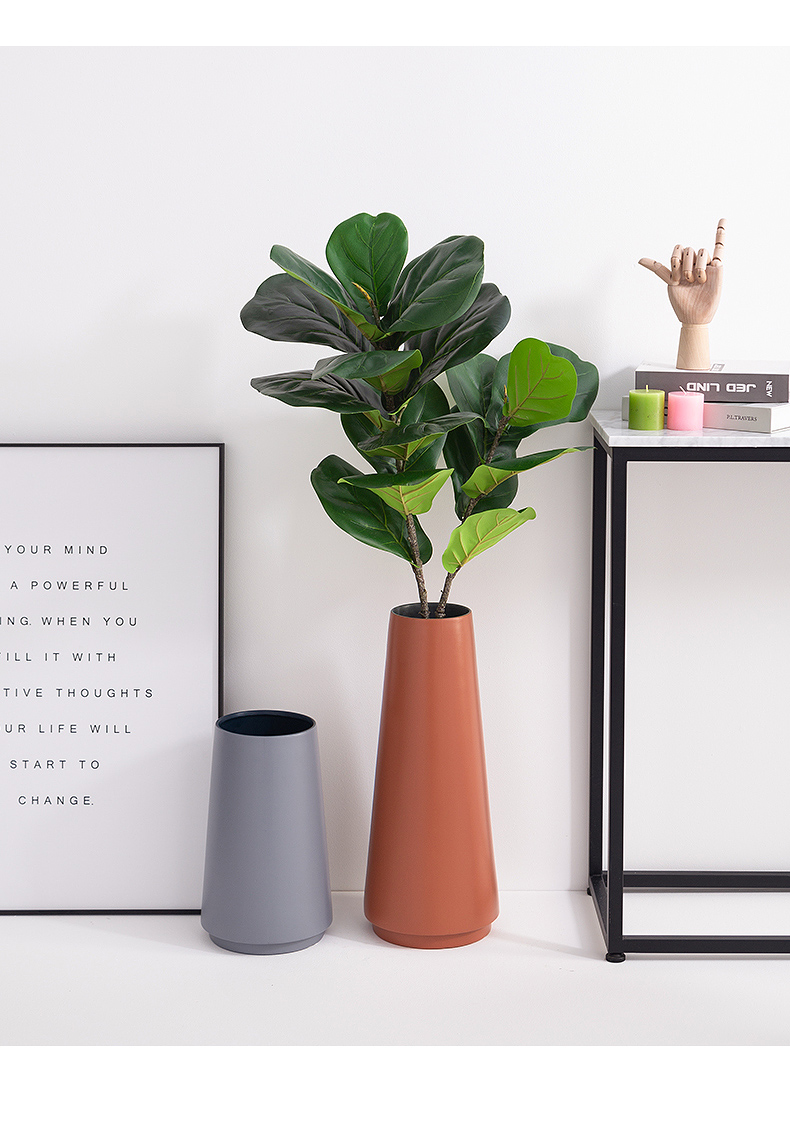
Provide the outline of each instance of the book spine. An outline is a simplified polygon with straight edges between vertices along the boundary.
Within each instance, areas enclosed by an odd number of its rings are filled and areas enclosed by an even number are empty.
[[[707,402],[704,406],[704,427],[722,430],[732,430],[768,433],[788,424],[783,420],[778,423],[769,406],[752,405],[739,407]]]
[[[680,390],[702,392],[706,401],[722,403],[790,403],[790,378],[784,374],[768,377],[760,375],[750,375],[736,381],[725,378],[714,379],[719,374],[700,373],[680,376],[677,372],[669,373],[646,373],[637,371],[635,375],[635,388],[652,387],[667,392]]]

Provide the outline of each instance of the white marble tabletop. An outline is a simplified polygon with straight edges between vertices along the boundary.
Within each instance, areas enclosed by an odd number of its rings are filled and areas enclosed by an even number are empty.
[[[772,433],[764,433],[728,430],[706,429],[692,432],[663,430],[659,431],[632,430],[622,418],[621,411],[595,409],[589,416],[594,430],[608,449],[627,447],[675,448],[680,447],[715,448],[729,447],[762,448],[790,447],[790,428]]]

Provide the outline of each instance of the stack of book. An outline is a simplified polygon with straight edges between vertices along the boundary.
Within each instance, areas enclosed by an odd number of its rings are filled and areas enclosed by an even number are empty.
[[[646,364],[635,369],[635,388],[649,387],[667,392],[682,390],[704,393],[704,428],[770,433],[790,427],[790,366],[784,362],[715,362],[708,370],[696,371],[682,370],[669,366]],[[623,420],[628,420],[628,394],[623,399]]]

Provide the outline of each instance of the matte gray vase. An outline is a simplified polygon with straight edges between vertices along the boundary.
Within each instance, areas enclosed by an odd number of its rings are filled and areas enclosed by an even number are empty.
[[[318,942],[332,921],[332,911],[316,722],[307,716],[287,711],[243,711],[222,717],[215,723],[201,923],[217,946],[237,952],[251,954],[279,954],[304,949]]]

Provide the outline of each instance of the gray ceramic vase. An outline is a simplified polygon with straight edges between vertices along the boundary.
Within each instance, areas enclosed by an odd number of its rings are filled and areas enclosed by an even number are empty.
[[[304,949],[318,942],[332,921],[332,911],[316,723],[312,718],[297,713],[261,710],[228,714],[216,722],[211,778],[201,923],[214,943],[222,948],[246,954],[279,954]]]

